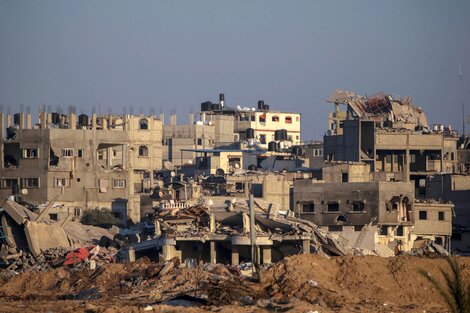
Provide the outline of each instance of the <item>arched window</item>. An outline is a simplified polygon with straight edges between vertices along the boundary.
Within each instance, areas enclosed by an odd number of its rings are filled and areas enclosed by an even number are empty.
[[[148,156],[148,148],[145,146],[140,146],[139,149],[139,156]]]
[[[141,120],[140,118],[139,125],[139,129],[148,129],[148,120],[146,118],[142,118]]]
[[[292,123],[292,117],[290,116],[286,116],[285,119],[285,123],[290,124]]]

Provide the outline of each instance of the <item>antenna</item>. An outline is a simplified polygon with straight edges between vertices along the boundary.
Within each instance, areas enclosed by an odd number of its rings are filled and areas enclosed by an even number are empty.
[[[460,83],[461,101],[462,119],[462,127],[463,133],[462,131],[462,136],[465,137],[465,112],[464,107],[463,88],[463,76],[461,66],[459,63],[459,71]]]

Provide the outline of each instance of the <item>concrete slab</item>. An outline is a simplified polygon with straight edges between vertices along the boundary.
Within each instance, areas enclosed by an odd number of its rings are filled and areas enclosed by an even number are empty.
[[[35,256],[37,256],[43,251],[50,248],[62,247],[66,248],[70,248],[70,244],[65,233],[64,229],[60,227],[60,224],[56,223],[50,225],[43,223],[29,222],[25,222],[25,233],[29,248],[30,252]]]
[[[8,199],[3,203],[3,208],[8,215],[19,225],[23,224],[28,220],[35,221],[38,215],[34,213],[28,209],[21,205],[15,202]]]

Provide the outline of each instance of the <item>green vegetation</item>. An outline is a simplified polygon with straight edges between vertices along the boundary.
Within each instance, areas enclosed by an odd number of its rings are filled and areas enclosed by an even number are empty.
[[[83,215],[81,219],[81,223],[86,225],[90,225],[104,227],[109,227],[113,225],[120,226],[121,224],[120,219],[113,215],[112,211],[101,209],[93,209],[89,210],[85,210]]]
[[[443,284],[433,277],[427,272],[423,270],[420,271],[420,274],[427,278],[443,298],[452,313],[470,313],[470,286],[469,282],[464,280],[460,267],[454,257],[448,257],[447,260],[450,268],[450,272],[440,269],[441,272],[445,280],[445,284]]]

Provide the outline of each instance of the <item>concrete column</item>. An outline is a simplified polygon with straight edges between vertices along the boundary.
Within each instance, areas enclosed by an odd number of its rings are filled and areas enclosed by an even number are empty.
[[[189,125],[193,125],[194,123],[194,115],[195,114],[191,113],[189,115]]]
[[[51,124],[52,126],[52,115],[51,113],[47,113],[47,126],[49,129]]]
[[[160,222],[157,220],[156,219],[154,223],[155,227],[155,236],[159,236],[157,237],[161,236],[161,233]]]
[[[102,119],[102,126],[103,130],[107,130],[108,128],[108,121],[104,116]]]
[[[410,180],[410,152],[407,148],[406,151],[405,156],[404,173],[404,180],[405,182],[409,182]]]
[[[171,245],[163,245],[162,249],[163,259],[166,261],[171,259],[176,256],[177,256],[176,250],[175,246]]]
[[[0,141],[4,139],[5,137],[5,132],[4,117],[4,113],[2,112],[0,112]],[[3,156],[2,158],[0,160],[3,160]]]
[[[10,127],[11,125],[11,115],[9,112],[6,116],[6,128]]]
[[[96,129],[97,124],[96,119],[97,118],[96,113],[93,113],[92,116],[92,129]]]
[[[69,116],[69,129],[76,129],[77,121],[77,117],[75,113],[70,113]]]
[[[216,226],[215,215],[212,213],[209,214],[210,222],[210,232],[213,233],[214,233],[216,229]]]
[[[26,115],[26,126],[25,128],[27,129],[31,129],[32,127],[32,120],[31,113],[28,112]]]
[[[129,263],[135,262],[135,251],[133,247],[129,247],[126,251],[126,262]]]
[[[21,131],[24,127],[25,117],[23,112],[18,113],[20,114],[19,128]]]
[[[41,129],[45,129],[46,127],[46,113],[44,112],[39,112],[39,120],[41,127]]]
[[[162,113],[160,113],[159,117],[162,122],[162,126],[164,126],[165,122],[164,124],[165,121],[164,120],[164,114]]]
[[[231,265],[234,266],[238,266],[239,264],[239,251],[237,246],[233,245],[232,244],[231,259]]]
[[[170,117],[170,125],[177,125],[177,118],[176,114],[171,114]]]
[[[310,240],[303,240],[302,243],[302,253],[305,254],[309,254],[310,252]]]
[[[210,241],[210,263],[215,264],[217,263],[216,252],[216,242],[214,241]]]
[[[266,246],[262,247],[262,262],[263,264],[267,264],[272,263],[272,250],[270,246]]]

